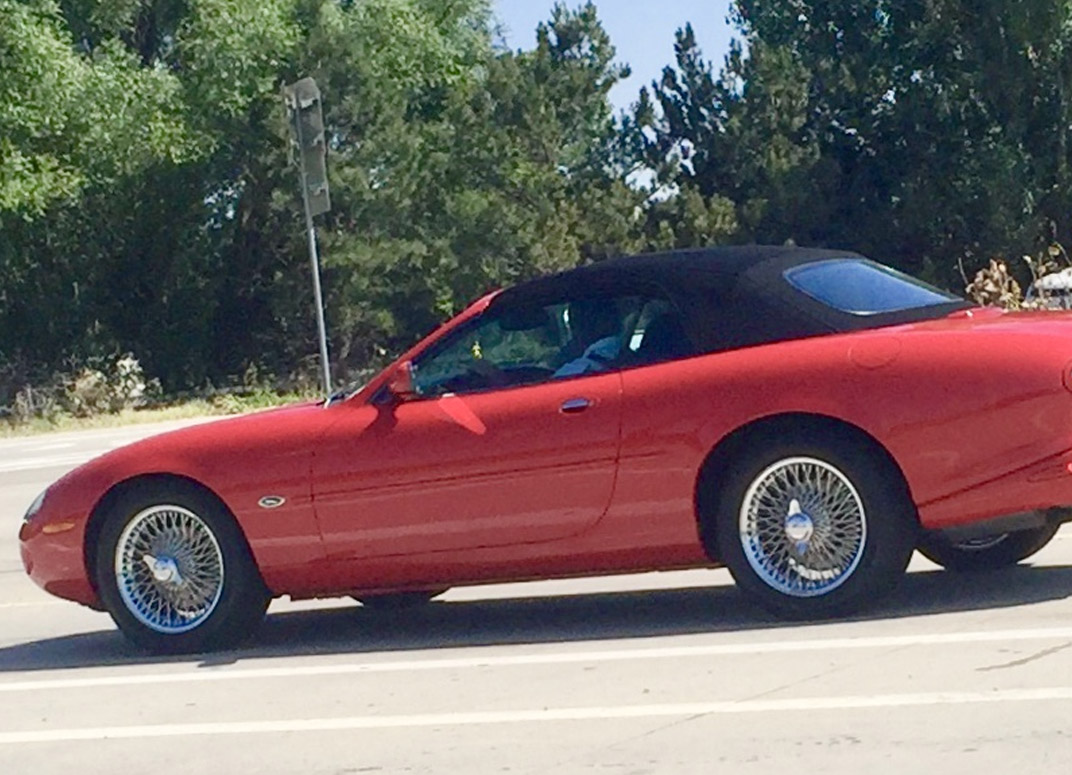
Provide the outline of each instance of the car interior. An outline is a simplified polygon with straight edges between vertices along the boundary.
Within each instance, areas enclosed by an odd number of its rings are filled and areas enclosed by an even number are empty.
[[[506,388],[622,368],[631,368],[686,356],[695,351],[677,310],[664,298],[637,295],[589,296],[539,305],[519,305],[490,313],[465,326],[433,350],[422,355],[414,364],[415,385],[419,395],[431,396]],[[590,348],[609,339],[618,340],[610,355],[590,352]]]

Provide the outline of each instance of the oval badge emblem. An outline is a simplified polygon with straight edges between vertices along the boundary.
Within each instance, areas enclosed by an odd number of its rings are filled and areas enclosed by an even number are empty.
[[[285,497],[274,495],[265,495],[258,502],[259,506],[266,509],[274,509],[283,505],[286,501]]]

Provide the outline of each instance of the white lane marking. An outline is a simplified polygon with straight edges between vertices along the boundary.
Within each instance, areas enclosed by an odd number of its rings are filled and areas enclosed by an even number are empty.
[[[78,465],[98,456],[101,452],[86,452],[82,453],[42,457],[32,457],[14,461],[0,462],[0,473],[6,473],[36,470]]]
[[[34,730],[0,733],[0,745],[124,739],[377,729],[598,720],[786,712],[879,709],[949,705],[1020,702],[1072,701],[1072,686],[1033,689],[999,690],[984,692],[945,692],[879,695],[817,697],[771,700],[718,701],[668,704],[530,709],[526,710],[382,716],[366,716],[243,722],[221,722]]]
[[[618,661],[823,651],[1036,640],[1072,640],[1072,628],[1042,629],[974,632],[768,642],[596,651],[556,652],[509,656],[484,656],[403,661],[352,663],[272,668],[201,668],[194,672],[115,675],[96,677],[27,681],[0,682],[0,693],[84,688],[284,678],[300,678],[356,674],[584,663]]]
[[[0,463],[0,473],[34,470],[71,465],[77,465],[90,460],[116,448],[127,446],[138,441],[185,425],[163,427],[149,432],[125,431],[120,435],[112,434],[96,434],[73,441],[59,441],[47,443],[5,444],[0,442],[0,458],[10,458]],[[75,448],[81,446],[81,451],[67,452],[61,455],[41,456],[41,453]],[[17,455],[22,456],[18,459],[10,459]],[[197,424],[192,422],[187,425]]]
[[[0,439],[0,455],[11,455],[50,451],[73,448],[77,446],[77,442],[51,439],[39,439],[14,443]]]
[[[69,452],[59,455],[24,457],[17,459],[0,462],[0,473],[6,473],[53,468],[63,466],[75,466],[96,458],[114,449],[127,446],[139,440],[142,437],[130,437],[111,441],[103,445],[85,448],[78,452]],[[47,451],[50,447],[41,447],[24,451],[34,455]],[[68,448],[76,446],[75,444],[54,445],[55,449]],[[5,455],[4,451],[0,449],[0,456]]]
[[[25,451],[30,452],[41,452],[72,448],[76,446],[76,442],[59,442],[57,443],[39,443],[26,445]]]
[[[34,607],[49,606],[68,605],[67,601],[57,601],[45,600],[38,602],[26,602],[0,603],[0,610],[7,609],[13,609]]]

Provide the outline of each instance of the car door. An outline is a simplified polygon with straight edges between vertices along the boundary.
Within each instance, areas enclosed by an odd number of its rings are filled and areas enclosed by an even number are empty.
[[[366,406],[340,408],[342,417],[328,432],[317,451],[314,466],[314,501],[328,556],[340,560],[554,541],[582,532],[600,520],[609,503],[615,479],[621,420],[621,377],[615,369],[556,378],[561,351],[569,341],[568,301],[515,310],[496,309],[433,344],[414,364],[415,400],[399,401],[383,390]]]

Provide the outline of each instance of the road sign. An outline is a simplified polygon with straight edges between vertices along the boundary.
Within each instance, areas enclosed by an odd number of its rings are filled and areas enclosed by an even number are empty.
[[[300,167],[304,197],[312,217],[330,211],[330,199],[326,166],[326,155],[327,145],[323,119],[321,95],[318,86],[312,78],[304,78],[284,88],[284,96],[291,128],[296,142],[296,156]]]

